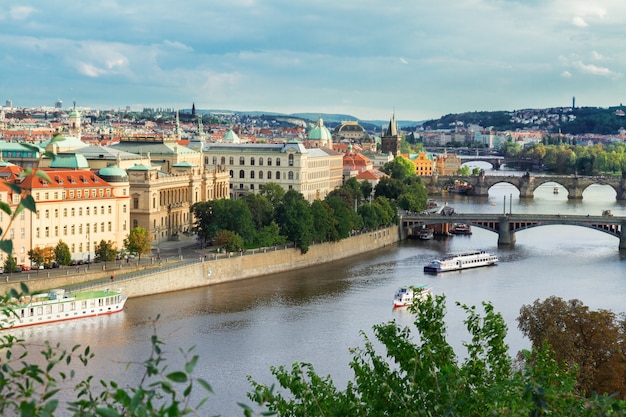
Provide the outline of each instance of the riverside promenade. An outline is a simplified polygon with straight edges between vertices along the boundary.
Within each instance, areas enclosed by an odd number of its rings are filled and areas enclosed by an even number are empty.
[[[213,248],[201,249],[197,247],[194,237],[181,236],[179,241],[160,242],[154,253],[160,253],[160,260],[150,255],[142,256],[141,262],[137,259],[106,264],[91,264],[88,270],[84,264],[79,271],[75,266],[49,270],[31,271],[3,276],[0,290],[5,291],[11,288],[19,289],[20,282],[24,282],[32,293],[53,288],[65,288],[71,290],[121,288],[126,295],[134,297],[194,288],[304,268],[341,259],[382,248],[397,243],[401,238],[401,229],[396,225],[391,227],[360,233],[338,242],[323,243],[311,245],[307,254],[301,254],[300,250],[289,245],[257,249],[233,253],[215,253]]]

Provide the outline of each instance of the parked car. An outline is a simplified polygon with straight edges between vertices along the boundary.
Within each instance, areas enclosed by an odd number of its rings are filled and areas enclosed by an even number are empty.
[[[21,268],[21,271],[30,271],[31,269],[31,267],[24,264],[19,264],[21,265],[17,265]]]
[[[4,268],[0,266],[0,274],[3,274],[4,272]]]

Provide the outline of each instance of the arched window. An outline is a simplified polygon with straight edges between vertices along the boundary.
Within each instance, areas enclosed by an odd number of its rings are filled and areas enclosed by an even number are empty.
[[[234,165],[234,157],[230,157],[229,160],[229,165]]]
[[[254,179],[255,177],[255,173],[254,171],[250,171],[250,179]]]
[[[255,159],[256,158],[252,157],[250,159],[250,165],[253,166],[255,165]]]
[[[263,171],[259,171],[259,179],[262,180],[263,178]]]
[[[245,178],[245,172],[244,170],[240,170],[239,173],[239,178],[241,179]]]
[[[217,156],[213,156],[212,161],[213,161],[213,165],[217,165]]]
[[[223,155],[223,157],[221,157],[221,165],[225,165],[226,163],[226,159]]]
[[[241,156],[239,160],[239,165],[245,165],[245,157]]]
[[[290,167],[294,165],[294,156],[293,154],[289,154],[288,159],[288,164]]]
[[[263,164],[263,157],[259,157],[259,165],[262,166]]]
[[[280,158],[277,157],[276,160],[276,166],[280,166],[281,165],[280,162]]]
[[[271,171],[268,171],[267,174],[267,179],[270,180],[272,179]]]
[[[230,178],[234,178],[234,171],[232,170],[230,170]]]
[[[276,180],[280,180],[281,178],[280,171],[276,171]]]
[[[293,180],[294,178],[293,171],[289,171],[288,174],[288,180]]]
[[[268,158],[267,162],[267,166],[271,166],[272,164],[272,159],[270,158]]]

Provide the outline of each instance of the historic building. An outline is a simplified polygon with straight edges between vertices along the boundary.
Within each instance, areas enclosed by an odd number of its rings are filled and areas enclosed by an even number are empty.
[[[457,155],[453,154],[443,153],[445,154],[438,155],[436,159],[436,171],[438,175],[453,175],[457,174],[458,169],[461,167],[462,161]]]
[[[323,119],[319,118],[314,128],[312,128],[308,134],[307,139],[304,143],[305,148],[322,148],[333,149],[333,138],[331,133],[328,128],[325,127],[323,123]]]
[[[399,155],[401,146],[402,138],[399,132],[395,118],[395,113],[393,113],[391,119],[387,128],[383,133],[381,140],[381,149],[382,153],[392,154],[395,157]]]
[[[218,166],[205,166],[201,153],[176,143],[176,138],[143,136],[125,138],[119,143],[112,147],[117,150],[140,155],[140,161],[126,169],[130,186],[131,229],[138,226],[147,229],[156,242],[166,239],[175,239],[179,233],[188,233],[193,225],[190,208],[196,202],[225,198],[229,198],[229,173]]]
[[[293,190],[300,192],[308,200],[323,199],[331,191],[341,186],[343,165],[341,153],[316,148],[306,149],[301,142],[292,141],[282,144],[241,144],[207,143],[203,150],[205,166],[222,169],[230,174],[230,198],[237,199],[249,193],[257,193],[262,185],[271,182],[275,183],[283,187],[286,191]]]
[[[412,161],[415,166],[416,175],[421,176],[432,176],[434,172],[435,168],[435,160],[434,156],[430,153],[424,152],[420,152],[419,154],[410,156],[406,156]]]
[[[32,174],[12,181],[23,189],[23,195],[10,192],[2,197],[4,201],[9,201],[16,206],[24,194],[30,194],[35,201],[37,210],[35,214],[27,210],[22,211],[11,225],[8,236],[13,239],[14,255],[18,264],[30,265],[28,250],[37,247],[56,246],[60,240],[68,244],[73,260],[93,260],[95,246],[101,241],[110,241],[119,248],[123,248],[123,241],[129,231],[130,210],[129,201],[129,185],[127,180],[112,184],[106,181],[94,172],[86,170],[44,169],[50,180]]]

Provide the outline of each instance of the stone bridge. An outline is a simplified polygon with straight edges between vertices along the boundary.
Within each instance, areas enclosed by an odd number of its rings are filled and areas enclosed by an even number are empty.
[[[458,223],[462,223],[492,231],[498,234],[498,245],[513,245],[516,240],[515,233],[530,228],[548,225],[570,225],[590,228],[617,237],[619,241],[619,250],[626,250],[626,217],[604,216],[560,215],[530,214],[462,214],[456,213],[452,215],[428,214],[401,215],[401,225],[403,234],[408,235],[409,231],[418,230],[425,226]]]
[[[473,186],[468,194],[478,196],[488,196],[490,187],[499,183],[510,183],[520,191],[520,198],[533,198],[535,190],[544,183],[556,183],[567,189],[568,199],[582,199],[584,190],[593,184],[608,185],[616,191],[616,200],[626,200],[626,178],[620,177],[588,176],[578,176],[574,175],[568,176],[534,175],[527,174],[522,176],[485,175],[482,173],[476,176],[442,176],[422,177],[429,195],[441,195],[448,184],[453,184],[457,181],[461,181]]]

